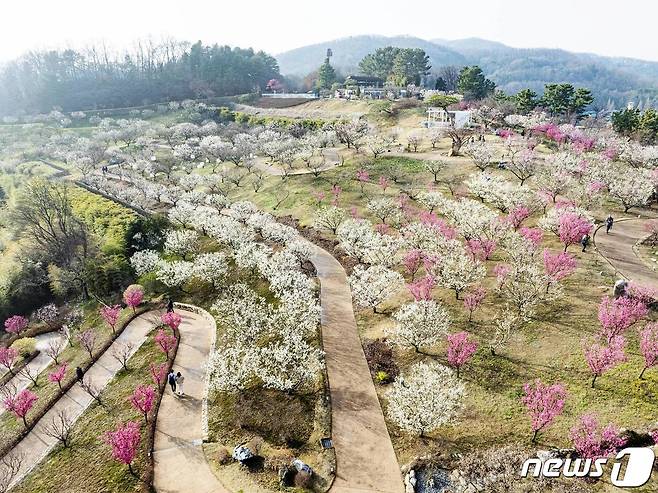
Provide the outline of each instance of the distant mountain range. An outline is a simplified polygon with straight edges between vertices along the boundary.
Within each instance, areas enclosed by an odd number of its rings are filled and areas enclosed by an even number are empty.
[[[536,48],[528,49],[513,48],[500,43],[477,38],[454,40],[434,39],[430,41],[408,36],[387,37],[383,36],[364,35],[339,39],[298,48],[276,55],[282,74],[304,76],[318,68],[324,59],[328,47],[333,51],[332,64],[342,73],[358,72],[358,63],[366,55],[379,48],[391,45],[406,48],[422,48],[429,55],[433,71],[438,71],[444,65],[479,65],[500,88],[509,93],[513,93],[528,87],[540,93],[547,82],[566,82],[590,88],[596,96],[595,106],[603,107],[612,102],[619,106],[624,105],[629,101],[639,102],[645,105],[658,105],[658,62],[654,62],[628,58],[598,56],[593,54],[568,52],[564,50]]]

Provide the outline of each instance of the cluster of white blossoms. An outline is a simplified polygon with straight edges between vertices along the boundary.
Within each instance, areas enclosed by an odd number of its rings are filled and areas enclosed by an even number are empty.
[[[212,207],[182,202],[168,211],[170,219],[191,229],[171,230],[166,233],[165,251],[171,255],[192,256],[192,260],[167,260],[151,249],[137,252],[130,260],[138,275],[154,272],[157,279],[169,286],[180,286],[193,279],[211,283],[217,288],[223,288],[222,295],[212,307],[221,317],[225,330],[217,351],[210,356],[211,387],[222,391],[234,391],[257,385],[284,391],[292,391],[305,387],[312,387],[317,380],[323,364],[323,353],[315,344],[320,317],[316,283],[303,271],[304,264],[314,255],[314,247],[300,236],[295,229],[276,222],[273,216],[261,212],[250,202],[224,203],[224,215]],[[266,280],[270,292],[278,301],[272,305],[245,283],[226,287],[229,254],[237,267],[246,271],[248,275],[258,275]],[[223,247],[225,251],[198,254],[194,251],[200,232],[214,239]],[[256,242],[257,234],[270,243]]]
[[[395,237],[379,233],[374,230],[372,225],[369,221],[362,219],[354,219],[350,218],[345,220],[338,226],[336,234],[339,243],[339,247],[348,255],[354,257],[360,261],[358,262],[386,267],[391,267],[399,263],[400,240]]]
[[[451,323],[450,315],[440,304],[433,300],[419,300],[401,306],[392,316],[396,322],[395,326],[387,331],[394,343],[404,346],[409,346],[420,352],[425,348],[434,346],[445,338]]]
[[[451,369],[436,363],[427,363],[421,362],[416,364],[396,379],[387,395],[387,412],[389,419],[403,430],[422,436],[436,430],[442,425],[449,423],[457,414],[462,407],[466,392],[464,384],[459,380]]]
[[[504,213],[521,206],[531,207],[536,200],[535,194],[529,187],[512,183],[502,177],[485,173],[478,173],[470,176],[465,183],[470,192],[481,200],[489,204]]]

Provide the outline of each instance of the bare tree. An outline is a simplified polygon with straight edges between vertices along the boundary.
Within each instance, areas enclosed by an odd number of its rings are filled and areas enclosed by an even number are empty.
[[[451,65],[442,67],[439,71],[439,76],[445,81],[446,85],[446,89],[448,92],[452,92],[456,91],[457,87],[457,83],[459,78],[459,70],[456,66]]]
[[[81,381],[80,384],[84,391],[91,397],[100,405],[103,406],[103,403],[101,399],[101,395],[102,389],[101,389],[90,380],[92,379],[87,379],[86,381],[84,380]]]
[[[39,380],[38,382],[39,373],[38,369],[36,369],[28,364],[20,370],[19,375],[30,380],[35,387],[39,387]]]
[[[64,448],[68,448],[70,446],[71,432],[73,426],[74,420],[68,413],[66,410],[59,410],[52,418],[50,424],[43,427],[43,433],[48,436],[57,440],[62,444]]]
[[[45,350],[46,355],[52,359],[55,364],[59,364],[59,356],[65,344],[65,341],[61,339],[52,339],[48,344]]]
[[[124,370],[128,370],[128,361],[133,353],[135,346],[132,342],[128,342],[123,344],[117,344],[115,348],[114,347],[112,351],[112,355],[121,365]]]
[[[11,452],[0,459],[0,493],[5,493],[8,491],[14,480],[18,475],[21,469],[24,459],[24,455],[17,453]]]

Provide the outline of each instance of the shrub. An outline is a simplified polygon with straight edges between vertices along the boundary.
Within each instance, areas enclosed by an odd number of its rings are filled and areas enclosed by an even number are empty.
[[[313,478],[312,474],[304,471],[299,471],[295,476],[294,482],[295,486],[299,488],[310,489],[312,488]]]
[[[10,346],[17,350],[22,357],[27,358],[30,354],[34,352],[36,348],[36,340],[33,338],[25,337],[17,340]]]
[[[226,447],[222,447],[218,450],[217,455],[218,464],[223,465],[229,464],[232,460],[232,456],[231,454]]]
[[[377,383],[382,384],[390,383],[392,380],[390,376],[387,372],[383,371],[378,371],[375,376],[375,379]]]
[[[387,375],[388,381],[393,381],[399,372],[398,367],[393,358],[393,353],[392,349],[385,339],[377,339],[367,342],[364,346],[364,352],[372,375],[379,383],[378,375],[380,372]],[[387,382],[381,381],[381,383],[389,383]]]
[[[250,449],[254,454],[255,455],[260,455],[262,447],[263,443],[264,445],[264,439],[259,436],[255,436],[250,440],[246,443],[246,447]]]

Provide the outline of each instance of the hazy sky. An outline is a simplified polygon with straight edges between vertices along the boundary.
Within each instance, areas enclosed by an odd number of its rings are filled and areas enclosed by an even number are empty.
[[[332,0],[321,2],[310,0],[279,0],[266,2],[251,0],[58,0],[0,0],[0,60],[8,60],[32,48],[77,47],[103,40],[111,46],[128,47],[134,39],[152,37],[155,41],[165,37],[262,49],[274,54],[299,46],[357,34],[410,35],[428,39],[478,37],[499,41],[517,47],[545,47],[658,60],[657,26],[658,3],[648,0],[552,0],[548,2],[528,0],[417,0],[413,2],[394,0],[365,1],[355,0]]]

